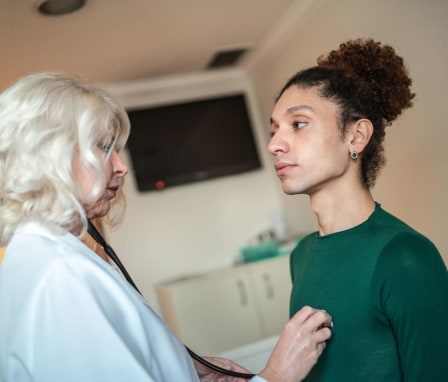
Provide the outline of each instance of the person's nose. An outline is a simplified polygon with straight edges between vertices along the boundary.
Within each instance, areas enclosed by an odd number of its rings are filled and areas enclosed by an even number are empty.
[[[288,151],[289,147],[287,141],[280,130],[279,130],[273,134],[268,144],[267,149],[269,153],[275,156],[279,153],[284,153]]]
[[[115,151],[112,152],[112,157],[113,169],[114,173],[121,176],[125,176],[128,172],[128,168],[124,161],[119,154]]]

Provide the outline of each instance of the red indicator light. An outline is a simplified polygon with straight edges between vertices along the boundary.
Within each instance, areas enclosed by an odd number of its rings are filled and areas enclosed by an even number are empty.
[[[165,182],[160,180],[156,182],[155,185],[155,186],[157,190],[161,190],[165,188]]]

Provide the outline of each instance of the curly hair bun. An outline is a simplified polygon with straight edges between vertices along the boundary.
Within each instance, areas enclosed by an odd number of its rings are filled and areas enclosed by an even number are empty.
[[[357,83],[358,88],[370,92],[377,107],[381,112],[384,120],[388,125],[399,116],[403,110],[412,106],[412,99],[416,96],[411,91],[412,81],[408,74],[408,71],[403,61],[402,57],[398,56],[392,47],[370,39],[355,39],[341,44],[338,49],[331,52],[318,58],[317,62],[319,66],[343,71],[349,77]]]

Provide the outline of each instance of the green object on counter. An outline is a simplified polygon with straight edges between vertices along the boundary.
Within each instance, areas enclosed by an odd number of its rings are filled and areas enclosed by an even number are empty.
[[[247,263],[257,261],[274,257],[286,255],[289,255],[298,243],[305,235],[301,235],[290,241],[282,243],[280,243],[274,240],[270,240],[262,242],[256,245],[242,247],[240,251],[241,263]]]
[[[274,241],[268,241],[259,244],[255,246],[246,246],[241,249],[241,257],[243,262],[246,263],[265,259],[277,256],[279,252],[280,247],[278,243]]]

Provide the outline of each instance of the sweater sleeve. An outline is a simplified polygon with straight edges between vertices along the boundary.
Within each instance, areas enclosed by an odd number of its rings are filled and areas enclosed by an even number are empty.
[[[407,233],[396,237],[385,246],[378,260],[372,283],[373,296],[376,296],[377,307],[383,319],[387,321],[391,327],[395,338],[404,382],[412,382],[423,381],[427,382],[448,381],[447,357],[448,353],[448,275],[446,267],[438,251],[430,241],[420,235]]]

